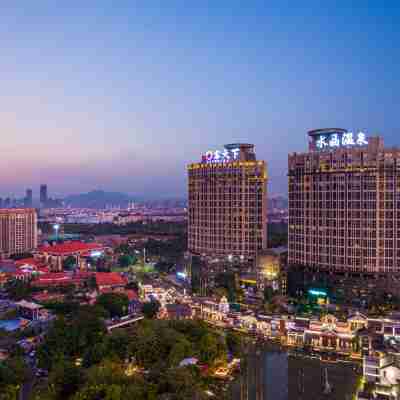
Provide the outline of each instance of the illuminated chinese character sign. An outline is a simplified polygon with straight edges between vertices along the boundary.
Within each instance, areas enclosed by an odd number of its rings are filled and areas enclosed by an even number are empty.
[[[234,148],[232,149],[225,149],[221,151],[219,150],[212,151],[208,151],[204,154],[202,156],[202,162],[205,163],[224,163],[238,160],[239,158],[240,149],[238,148]]]
[[[323,134],[316,136],[315,143],[316,147],[320,150],[327,149],[331,149],[340,147],[357,146],[361,146],[368,145],[368,142],[365,133],[361,132],[356,133],[350,132],[330,132],[326,134]]]

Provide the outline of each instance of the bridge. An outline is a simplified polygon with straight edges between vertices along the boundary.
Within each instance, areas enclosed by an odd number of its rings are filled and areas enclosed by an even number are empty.
[[[108,332],[110,332],[114,329],[131,325],[143,319],[144,319],[143,315],[129,315],[131,316],[123,317],[120,319],[107,323],[107,328]]]

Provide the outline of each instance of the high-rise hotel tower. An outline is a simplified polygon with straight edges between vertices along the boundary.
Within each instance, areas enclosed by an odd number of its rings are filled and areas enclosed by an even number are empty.
[[[309,153],[291,153],[288,158],[289,200],[289,244],[288,263],[292,266],[307,267],[317,271],[372,273],[383,274],[400,271],[400,148],[385,148],[381,137],[368,137],[362,132],[350,132],[344,129],[314,129],[309,132]]]
[[[0,209],[0,257],[7,257],[13,254],[19,254],[32,251],[37,247],[37,219],[36,210],[32,208],[28,209]]]
[[[254,145],[237,143],[225,145],[223,150],[209,151],[202,155],[200,162],[188,165],[189,204],[188,249],[190,253],[208,257],[221,258],[227,257],[255,261],[257,253],[266,248],[266,192],[267,174],[265,162],[256,159]]]

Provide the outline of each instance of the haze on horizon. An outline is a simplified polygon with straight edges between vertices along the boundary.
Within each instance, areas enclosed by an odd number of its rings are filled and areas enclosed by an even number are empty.
[[[202,152],[238,141],[255,143],[258,158],[267,160],[270,179],[269,192],[287,193],[287,153],[307,149],[306,131],[313,128],[333,126],[381,134],[389,145],[399,144],[397,115],[400,102],[400,82],[398,78],[400,31],[399,27],[400,8],[395,1],[338,1],[331,4],[314,1],[304,3],[255,1],[244,4],[239,1],[204,1],[197,5],[175,0],[166,3],[161,1],[120,1],[117,5],[110,1],[28,2],[15,0],[10,6],[2,5],[0,31],[2,46],[0,112],[2,131],[0,170],[0,195],[22,195],[26,187],[32,187],[37,197],[39,184],[48,183],[50,194],[59,196],[97,189],[149,196],[186,196],[186,164],[199,160]]]

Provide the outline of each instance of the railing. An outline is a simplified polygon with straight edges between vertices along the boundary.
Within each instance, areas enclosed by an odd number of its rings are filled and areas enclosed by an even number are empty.
[[[107,327],[107,329],[109,332],[114,329],[132,324],[141,320],[145,318],[141,315],[136,315],[131,318],[125,319],[121,319],[117,321],[111,322]]]

